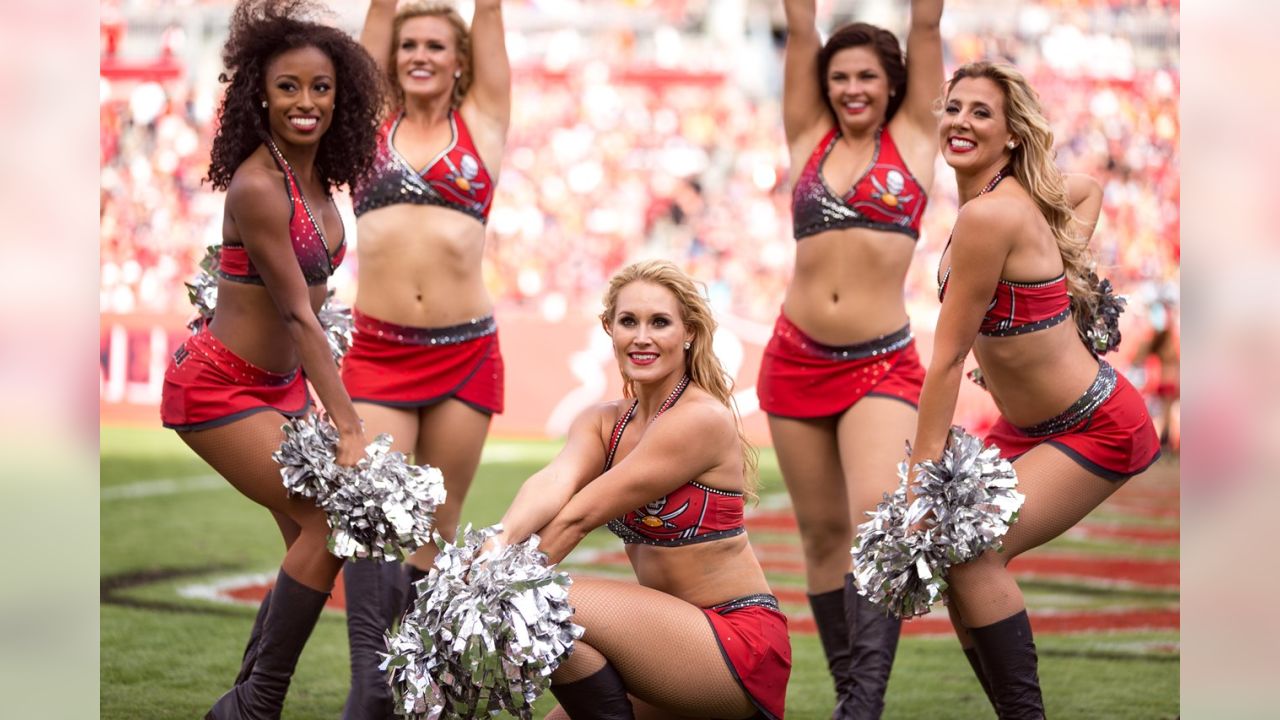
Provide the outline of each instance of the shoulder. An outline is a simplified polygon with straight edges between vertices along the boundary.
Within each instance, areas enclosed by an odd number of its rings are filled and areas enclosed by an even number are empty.
[[[691,386],[682,398],[665,416],[670,416],[669,424],[679,426],[678,430],[689,437],[695,437],[701,441],[706,441],[725,438],[736,438],[736,419],[732,411],[714,397],[699,388]]]
[[[256,157],[252,156],[237,168],[227,189],[227,209],[237,215],[244,215],[267,220],[282,218],[287,219],[291,211],[287,190],[284,185],[284,174],[277,168],[268,166],[256,161]]]
[[[953,232],[954,241],[957,247],[973,244],[977,242],[998,244],[1007,243],[1017,236],[1028,220],[1027,209],[1034,210],[1034,206],[1028,207],[1025,197],[1013,193],[1005,194],[985,195],[971,200],[960,209]]]

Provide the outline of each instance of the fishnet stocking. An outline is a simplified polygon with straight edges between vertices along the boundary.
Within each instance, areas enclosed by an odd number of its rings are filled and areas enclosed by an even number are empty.
[[[574,621],[586,630],[581,642],[614,666],[621,675],[631,695],[643,702],[636,704],[636,718],[656,717],[653,713],[703,718],[750,718],[756,711],[742,687],[737,683],[725,661],[711,627],[701,609],[665,593],[630,583],[576,577],[569,596],[575,611]],[[560,672],[580,674],[595,657],[586,652],[578,665],[562,666],[552,680],[567,683],[573,678],[560,676]],[[570,661],[579,654],[576,649]]]
[[[278,464],[270,457],[283,439],[282,416],[273,412],[260,412],[225,425],[205,430],[179,433],[180,438],[243,495],[273,512],[288,548],[282,566],[287,574],[300,583],[320,592],[329,592],[343,561],[329,553],[326,546],[328,528],[324,513],[308,498],[289,498],[282,483]]]

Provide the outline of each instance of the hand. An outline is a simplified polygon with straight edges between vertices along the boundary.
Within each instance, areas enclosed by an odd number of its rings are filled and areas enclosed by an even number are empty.
[[[335,463],[344,467],[353,467],[367,454],[365,449],[368,444],[364,431],[363,421],[355,429],[344,432],[340,431],[339,438],[335,452]]]

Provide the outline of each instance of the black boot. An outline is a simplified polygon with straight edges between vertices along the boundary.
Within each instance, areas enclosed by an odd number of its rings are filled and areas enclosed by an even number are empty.
[[[280,569],[264,623],[257,659],[246,681],[235,686],[219,700],[205,716],[206,720],[277,720],[280,716],[291,678],[302,650],[314,627],[329,595],[304,586],[294,580]]]
[[[987,626],[969,629],[977,655],[990,686],[998,717],[1002,720],[1043,720],[1044,710],[1037,672],[1037,656],[1028,615],[1024,610],[1010,617]]]
[[[260,604],[242,660],[242,665],[233,685],[239,685],[247,680],[257,659],[263,627],[270,603],[271,592],[269,589]]]
[[[850,657],[849,640],[849,631],[846,617],[844,588],[818,594],[809,594],[808,598],[820,640],[834,684],[836,697],[835,708],[832,716],[833,720],[842,720],[851,688],[851,681],[848,675]]]
[[[633,708],[621,677],[611,664],[607,663],[595,673],[579,680],[563,684],[552,684],[550,690],[570,720],[634,720]]]
[[[993,709],[996,708],[995,698],[992,693],[991,687],[981,663],[980,659],[975,648],[962,648],[965,655]]]
[[[342,716],[343,720],[383,720],[394,716],[394,702],[387,676],[378,669],[382,659],[378,653],[386,651],[385,634],[397,620],[404,605],[406,588],[400,563],[363,560],[345,563],[343,570],[351,670],[351,685]]]
[[[845,596],[846,616],[850,640],[850,655],[849,664],[850,694],[844,706],[846,712],[838,717],[852,720],[877,720],[884,710],[884,698],[900,634],[901,620],[889,614],[857,592],[851,573],[846,578]]]

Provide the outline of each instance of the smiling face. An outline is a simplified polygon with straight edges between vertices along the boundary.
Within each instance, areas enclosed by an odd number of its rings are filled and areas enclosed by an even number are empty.
[[[993,167],[1003,167],[1010,159],[1011,151],[1007,144],[1011,141],[1017,142],[1010,132],[1006,121],[1004,93],[996,83],[986,77],[967,77],[958,80],[948,93],[939,123],[939,136],[943,157],[957,172],[986,173]]]
[[[302,47],[282,52],[268,63],[264,71],[268,126],[273,136],[283,143],[304,145],[318,143],[332,122],[336,93],[336,72],[332,61],[327,54],[315,47]]]
[[[638,280],[625,285],[618,293],[615,312],[610,328],[615,355],[622,373],[636,382],[643,383],[663,380],[673,374],[684,373],[686,366],[686,351],[683,343],[693,340],[693,333],[683,324],[679,303],[674,293],[661,285],[643,280]]]
[[[843,129],[857,132],[873,129],[884,123],[889,103],[890,81],[874,49],[869,45],[860,45],[839,50],[832,58],[827,70],[827,98]]]
[[[458,39],[454,28],[444,17],[432,16],[419,16],[406,19],[400,29],[395,59],[397,79],[406,96],[433,97],[452,94],[455,81],[455,73],[461,69],[458,51]]]

